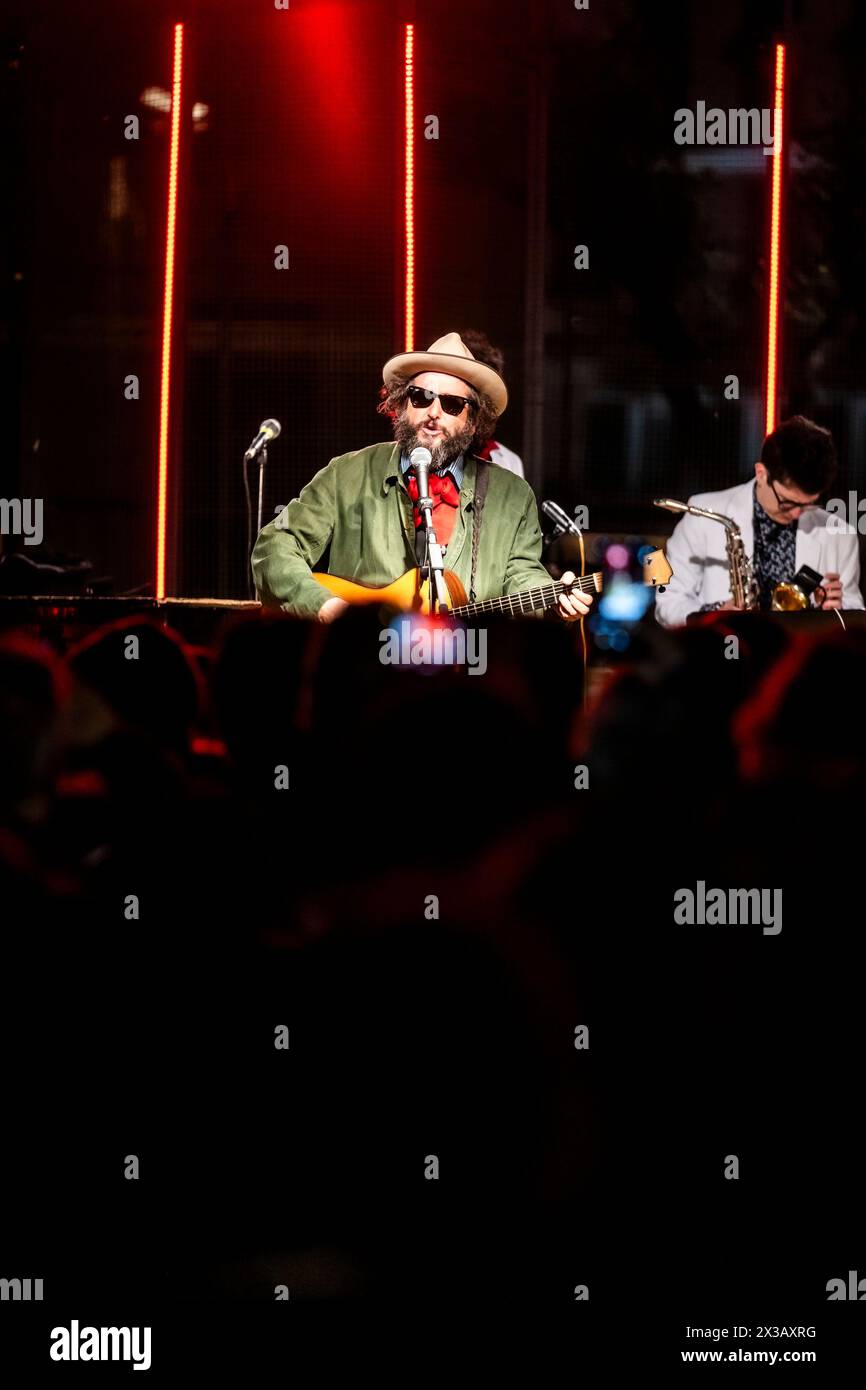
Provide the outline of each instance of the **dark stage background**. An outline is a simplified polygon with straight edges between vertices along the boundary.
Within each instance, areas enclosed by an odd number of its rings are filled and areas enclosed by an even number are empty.
[[[841,493],[861,482],[864,429],[864,193],[859,173],[866,137],[860,78],[866,15],[855,2],[748,5],[616,3],[579,12],[564,3],[393,4],[386,0],[294,1],[289,12],[236,1],[124,7],[93,0],[62,8],[36,0],[5,15],[4,115],[21,137],[5,153],[18,214],[6,263],[4,376],[18,392],[4,425],[3,455],[14,462],[6,493],[45,498],[47,551],[82,554],[117,593],[153,584],[168,115],[142,103],[147,88],[170,89],[172,21],[186,20],[167,592],[228,597],[248,594],[241,456],[262,417],[276,414],[285,430],[271,453],[265,519],[332,456],[383,437],[374,409],[383,360],[402,346],[402,23],[414,18],[416,37],[417,347],[454,328],[481,327],[504,348],[512,399],[499,436],[522,454],[532,486],[566,505],[588,504],[592,529],[660,528],[650,497],[730,485],[748,473],[762,438],[769,161],[759,151],[675,146],[673,112],[702,98],[721,106],[769,106],[773,42],[788,42],[787,288],[783,317],[782,411],[802,410],[835,429],[842,461]],[[124,377],[139,375],[140,400],[124,399]],[[126,115],[140,116],[140,140],[124,139]],[[739,376],[740,401],[724,400],[727,374]],[[424,116],[439,116],[439,140],[424,139]],[[274,246],[289,246],[289,270],[274,269]],[[589,246],[589,269],[574,269],[574,246]]]

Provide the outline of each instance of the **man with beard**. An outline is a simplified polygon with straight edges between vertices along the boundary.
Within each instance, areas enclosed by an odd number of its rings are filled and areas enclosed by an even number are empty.
[[[332,459],[259,535],[252,553],[253,578],[264,605],[329,623],[348,606],[313,579],[313,568],[374,587],[386,585],[423,561],[423,524],[416,505],[418,490],[409,455],[420,445],[431,452],[430,485],[434,530],[445,552],[445,564],[462,582],[471,602],[511,594],[553,582],[540,561],[542,541],[534,495],[526,481],[478,456],[508,402],[505,383],[493,369],[475,359],[456,332],[437,340],[426,353],[405,353],[389,359],[383,370],[384,389],[378,410],[392,419],[395,442],[375,445]],[[586,614],[592,598],[576,591],[561,594],[555,611],[569,622]],[[575,579],[570,572],[561,578],[567,586]]]

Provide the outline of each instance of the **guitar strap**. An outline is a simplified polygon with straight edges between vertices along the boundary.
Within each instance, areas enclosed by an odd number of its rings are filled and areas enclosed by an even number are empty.
[[[489,483],[489,471],[492,466],[488,461],[477,460],[478,467],[473,505],[473,529],[469,602],[476,602],[475,585],[475,579],[478,549],[483,510]]]

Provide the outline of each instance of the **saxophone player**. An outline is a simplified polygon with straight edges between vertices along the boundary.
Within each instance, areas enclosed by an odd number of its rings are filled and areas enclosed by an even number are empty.
[[[689,503],[731,517],[739,526],[746,555],[751,559],[756,588],[756,608],[768,611],[776,585],[790,581],[803,564],[823,576],[813,600],[824,609],[863,609],[857,534],[828,529],[829,514],[819,503],[836,478],[836,455],[831,433],[803,416],[795,416],[782,423],[765,439],[753,479],[723,491],[694,495]],[[738,608],[732,597],[724,526],[712,520],[687,514],[678,523],[665,550],[674,575],[664,592],[656,594],[656,617],[663,626],[681,625],[693,613]]]

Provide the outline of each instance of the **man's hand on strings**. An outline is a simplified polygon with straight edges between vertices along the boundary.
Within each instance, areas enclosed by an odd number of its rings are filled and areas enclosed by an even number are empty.
[[[567,621],[574,621],[583,617],[587,614],[593,601],[592,594],[584,593],[577,589],[573,589],[570,593],[564,592],[560,593],[557,605],[557,610],[560,616]],[[577,577],[571,570],[563,574],[560,582],[567,586],[575,583]]]

